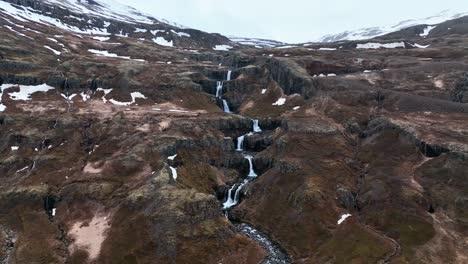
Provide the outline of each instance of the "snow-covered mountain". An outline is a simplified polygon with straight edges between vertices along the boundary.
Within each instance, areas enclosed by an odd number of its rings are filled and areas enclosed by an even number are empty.
[[[253,46],[257,48],[272,48],[274,47],[286,45],[286,43],[274,40],[262,39],[257,38],[237,37],[233,36],[229,36],[229,39],[234,42],[244,45],[249,46]]]
[[[321,37],[315,42],[332,42],[346,40],[358,40],[369,39],[387,34],[401,30],[407,28],[418,25],[427,25],[429,26],[441,23],[445,21],[458,18],[464,16],[468,15],[468,12],[459,12],[448,10],[444,10],[438,14],[428,17],[420,19],[416,19],[406,20],[394,25],[375,27],[356,29],[358,30],[345,31],[341,33],[336,34],[332,34]]]
[[[69,33],[93,36],[104,40],[110,36],[129,37],[141,40],[147,40],[163,46],[178,47],[211,48],[219,45],[233,44],[230,40],[218,34],[211,34],[194,29],[187,28],[177,24],[145,14],[131,7],[119,3],[113,0],[31,0],[27,1],[3,0],[0,3],[0,23],[21,33],[26,28],[41,27],[46,28],[52,26],[57,30],[65,31]]]

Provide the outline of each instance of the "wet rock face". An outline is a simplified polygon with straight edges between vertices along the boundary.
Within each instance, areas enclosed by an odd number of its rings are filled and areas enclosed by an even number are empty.
[[[288,95],[295,94],[300,94],[306,98],[310,98],[311,96],[315,95],[316,91],[315,86],[312,81],[308,76],[301,72],[301,70],[304,71],[303,69],[293,63],[287,61],[283,61],[278,59],[271,59],[266,65],[266,67],[270,73],[273,80],[277,82],[284,92],[284,93]]]

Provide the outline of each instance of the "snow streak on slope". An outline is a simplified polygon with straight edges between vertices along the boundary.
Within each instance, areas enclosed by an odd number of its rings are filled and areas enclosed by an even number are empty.
[[[72,31],[76,33],[89,34],[102,34],[109,35],[106,28],[102,29],[98,28],[87,29],[83,30],[77,27],[69,25],[64,23],[58,19],[47,16],[37,13],[32,9],[21,6],[15,6],[9,3],[0,0],[0,12],[12,17],[17,20],[23,22],[28,22],[28,21],[46,25],[52,25],[65,30]]]
[[[95,0],[91,1],[79,0],[46,0],[46,2],[65,8],[78,13],[90,15],[97,14],[101,17],[127,22],[133,22],[149,24],[153,24],[155,19],[147,15],[143,14],[135,9],[131,7],[123,5],[113,0]]]
[[[445,10],[434,16],[429,17],[421,19],[415,19],[403,21],[395,25],[389,26],[376,27],[364,28],[356,30],[342,32],[342,33],[327,35],[317,40],[319,42],[331,42],[345,40],[359,40],[368,39],[380,36],[397,31],[410,27],[418,25],[433,25],[437,24],[453,19],[468,15],[468,12],[463,13],[447,10]]]
[[[108,21],[118,21],[133,24],[144,24],[151,25],[165,23],[183,29],[184,27],[180,25],[142,13],[131,7],[119,3],[113,0],[45,0],[40,3],[52,7],[57,7],[68,11],[72,14],[77,14],[77,16],[69,15],[64,17],[74,19],[89,25],[87,26],[80,26],[79,28],[75,25],[71,25],[61,19],[56,17],[51,12],[41,11],[41,8],[34,8],[13,4],[8,1],[0,1],[0,12],[17,20],[23,22],[34,22],[42,24],[51,25],[73,32],[83,34],[96,34],[109,35],[107,28],[112,24]],[[106,20],[103,27],[99,27],[93,26],[92,20],[86,20],[83,16],[90,18],[98,18]],[[177,35],[184,34],[178,32]]]

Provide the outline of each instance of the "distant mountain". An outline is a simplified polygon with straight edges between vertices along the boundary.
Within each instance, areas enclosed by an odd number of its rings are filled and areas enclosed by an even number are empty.
[[[384,35],[418,25],[427,25],[429,26],[441,23],[445,21],[455,19],[464,16],[468,15],[468,12],[461,13],[448,10],[445,10],[436,15],[430,17],[419,19],[414,19],[403,21],[395,25],[389,26],[375,27],[365,28],[354,30],[342,32],[342,33],[326,35],[317,40],[317,42],[333,42],[345,40],[358,40],[369,39]],[[428,27],[420,33],[422,37],[427,36],[432,28]]]
[[[263,39],[255,38],[249,38],[241,37],[229,36],[230,41],[236,42],[243,45],[249,46],[253,46],[257,48],[270,48],[287,45],[287,43],[282,42],[274,40]]]

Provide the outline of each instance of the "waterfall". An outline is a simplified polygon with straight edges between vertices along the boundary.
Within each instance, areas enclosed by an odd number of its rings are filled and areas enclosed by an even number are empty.
[[[236,185],[233,185],[228,191],[227,197],[226,201],[223,204],[223,209],[227,209],[235,205],[236,204],[232,198],[232,192],[236,187]]]
[[[176,181],[178,176],[176,168],[172,167],[170,167],[170,168],[172,175],[173,179]]]
[[[228,71],[227,76],[227,81],[230,81],[231,79],[232,71]]]
[[[227,193],[226,201],[223,204],[223,209],[225,210],[230,208],[238,204],[239,203],[240,193],[242,189],[249,181],[250,180],[244,180],[241,184],[237,185],[238,184],[234,184],[228,191],[228,195]],[[234,197],[232,194],[235,189]]]
[[[249,173],[248,177],[256,177],[259,176],[255,173],[252,158],[253,160],[253,157],[248,155],[245,155],[245,157],[249,162]]]
[[[244,145],[245,137],[253,135],[254,134],[250,132],[250,133],[243,135],[239,137],[238,136],[237,143],[237,147],[236,151],[243,151],[244,149]]]
[[[259,121],[256,119],[251,120],[253,121],[253,132],[262,132],[262,130],[259,125]]]
[[[227,101],[223,99],[223,106],[224,112],[229,113],[231,113],[229,106]]]
[[[249,182],[248,180],[244,180],[242,184],[240,184],[235,193],[234,200],[237,205],[239,202],[239,198],[240,192],[245,185]]]
[[[217,98],[221,98],[222,97],[223,87],[223,83],[222,81],[218,81],[217,84],[216,92],[216,96]]]
[[[243,135],[239,137],[238,136],[237,147],[236,151],[243,151],[243,143],[246,135]]]

